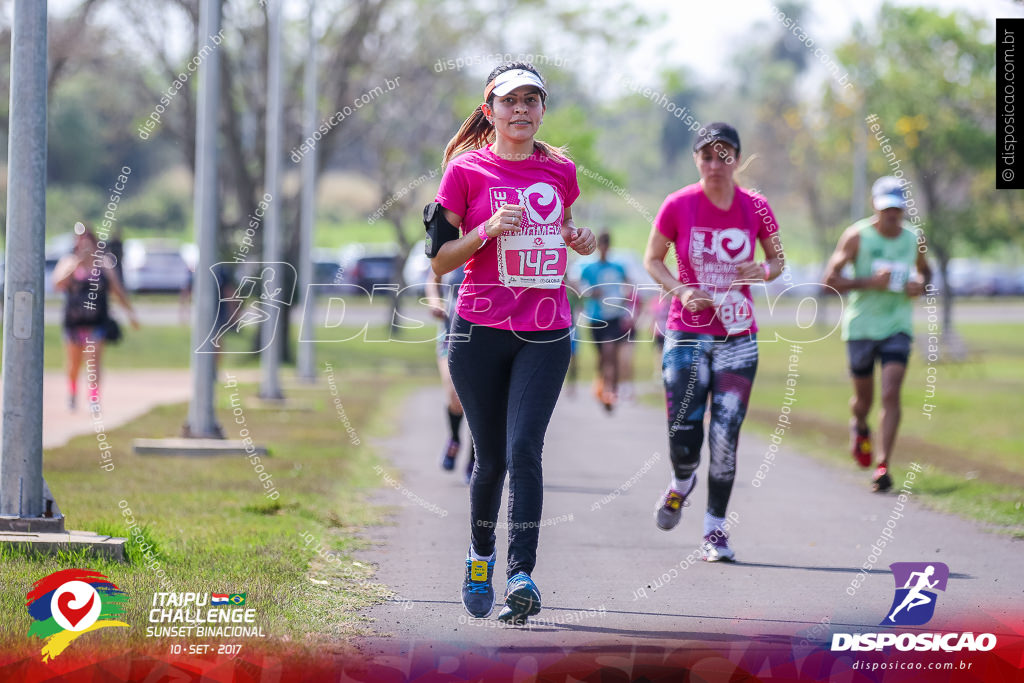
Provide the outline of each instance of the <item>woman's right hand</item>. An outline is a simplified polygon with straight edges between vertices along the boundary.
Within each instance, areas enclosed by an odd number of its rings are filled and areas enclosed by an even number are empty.
[[[500,235],[504,232],[520,232],[521,230],[523,207],[517,204],[505,204],[494,213],[491,217],[484,225],[484,230],[489,237],[496,237]]]
[[[712,296],[706,291],[696,287],[688,286],[682,286],[675,294],[680,300],[684,309],[692,313],[697,313],[713,306],[714,304]]]
[[[434,298],[427,299],[427,306],[430,313],[433,317],[439,320],[444,320],[447,316],[447,308],[443,300]]]

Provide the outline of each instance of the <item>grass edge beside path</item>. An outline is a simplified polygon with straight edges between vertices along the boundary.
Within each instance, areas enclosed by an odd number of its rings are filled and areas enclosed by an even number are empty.
[[[336,375],[339,405],[324,381],[311,388],[288,388],[289,397],[312,405],[312,412],[294,412],[262,407],[254,399],[258,389],[250,384],[239,387],[245,423],[256,443],[267,445],[271,454],[260,461],[282,494],[276,501],[265,496],[252,461],[243,456],[204,458],[137,456],[130,454],[132,438],[177,435],[186,409],[185,404],[162,406],[106,434],[114,450],[116,467],[110,474],[96,468],[96,439],[87,434],[44,454],[44,472],[67,517],[67,527],[131,538],[122,508],[128,507],[152,553],[146,559],[136,543],[129,543],[127,565],[79,553],[34,557],[0,547],[0,649],[9,654],[37,655],[42,642],[26,636],[31,621],[25,609],[25,594],[35,581],[61,568],[91,568],[106,575],[130,596],[124,617],[131,630],[109,629],[89,634],[88,648],[165,653],[170,645],[200,639],[146,638],[153,593],[167,591],[246,593],[267,639],[240,639],[244,646],[273,651],[307,653],[348,650],[347,638],[369,632],[363,608],[394,597],[388,588],[373,581],[374,568],[355,560],[355,552],[370,545],[362,531],[385,522],[386,508],[370,504],[370,494],[382,485],[373,467],[381,462],[372,444],[394,420],[402,395],[422,382],[400,374],[344,370]],[[218,417],[228,438],[237,438],[241,429],[229,404],[231,390],[218,387]],[[378,391],[360,390],[372,379]]]

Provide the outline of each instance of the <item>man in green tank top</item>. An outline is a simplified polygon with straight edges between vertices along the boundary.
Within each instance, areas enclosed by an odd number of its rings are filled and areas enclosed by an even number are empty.
[[[906,181],[890,176],[877,179],[872,189],[874,215],[857,222],[845,230],[826,268],[825,284],[842,293],[849,292],[842,320],[842,337],[847,343],[847,352],[854,388],[851,400],[851,444],[853,456],[863,468],[871,467],[873,453],[867,418],[873,402],[875,361],[880,360],[882,394],[880,418],[881,440],[877,455],[877,465],[872,477],[873,490],[883,492],[889,490],[893,484],[887,471],[901,415],[900,395],[912,341],[912,298],[921,295],[931,278],[931,270],[925,257],[926,249],[923,233],[917,233],[903,223],[907,200],[904,188]],[[846,264],[852,264],[852,277],[846,277],[842,272]]]

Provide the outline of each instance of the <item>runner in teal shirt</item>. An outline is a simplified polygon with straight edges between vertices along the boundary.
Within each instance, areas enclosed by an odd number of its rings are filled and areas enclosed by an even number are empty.
[[[599,259],[584,266],[580,276],[582,288],[581,295],[585,298],[584,310],[586,326],[590,329],[598,354],[598,369],[594,390],[595,396],[609,413],[613,410],[617,401],[620,375],[622,344],[628,340],[631,312],[628,306],[631,292],[626,271],[622,265],[608,258],[611,237],[607,231],[602,231],[597,240]]]
[[[857,222],[844,232],[826,270],[825,283],[841,293],[850,292],[842,319],[842,337],[846,341],[850,369],[854,386],[854,395],[851,400],[851,444],[853,456],[863,468],[871,467],[873,452],[867,418],[873,402],[875,360],[880,360],[882,404],[880,418],[882,438],[872,479],[873,490],[883,492],[893,485],[888,470],[901,414],[900,395],[912,341],[912,298],[920,296],[931,277],[923,234],[917,234],[902,222],[907,204],[904,180],[888,175],[876,181],[872,189],[874,216]],[[842,270],[848,263],[853,265],[853,278],[843,277]]]

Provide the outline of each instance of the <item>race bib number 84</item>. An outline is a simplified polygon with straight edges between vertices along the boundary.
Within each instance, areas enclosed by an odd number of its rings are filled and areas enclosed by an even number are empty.
[[[734,289],[724,292],[716,293],[714,297],[716,313],[718,318],[726,330],[727,334],[736,334],[744,332],[752,327],[754,320],[753,312],[749,300],[740,292]]]
[[[567,266],[567,251],[565,243],[560,234],[550,235],[503,235],[499,237],[498,253],[499,277],[504,286],[553,289],[561,286]]]

